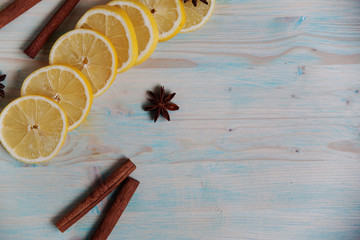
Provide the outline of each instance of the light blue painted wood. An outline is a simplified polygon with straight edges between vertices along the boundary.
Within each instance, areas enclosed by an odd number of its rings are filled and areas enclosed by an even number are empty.
[[[30,166],[15,161],[1,148],[0,155],[0,240],[25,239],[83,239],[90,234],[108,200],[101,203],[65,233],[60,233],[53,224],[55,218],[95,182],[121,157],[130,157],[139,166],[132,176],[142,183],[109,239],[327,239],[360,239],[359,113],[360,107],[360,2],[356,0],[305,0],[301,1],[271,0],[218,0],[215,14],[204,28],[192,33],[179,35],[167,42],[160,44],[149,61],[120,75],[107,93],[96,99],[87,121],[70,134],[58,157],[48,163],[37,166]],[[23,79],[34,70],[47,64],[48,53],[54,40],[74,26],[77,20],[88,8],[105,1],[83,0],[46,46],[36,60],[30,60],[21,52],[61,0],[46,0],[0,31],[0,70],[8,74],[6,85],[8,98],[1,102],[2,106],[18,95]],[[145,91],[160,83],[178,93],[174,100],[182,109],[172,114],[173,122],[152,123],[141,107],[146,98]],[[0,0],[0,6],[9,1]]]

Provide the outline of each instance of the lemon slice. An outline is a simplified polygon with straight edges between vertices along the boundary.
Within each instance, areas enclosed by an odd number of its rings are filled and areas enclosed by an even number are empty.
[[[159,41],[161,42],[166,41],[172,38],[178,34],[184,25],[186,19],[185,12],[182,0],[138,0],[142,3],[148,8],[153,15],[157,24],[159,31]]]
[[[199,1],[196,7],[192,4],[192,1],[187,1],[184,5],[186,17],[186,21],[185,24],[181,30],[182,33],[191,32],[196,30],[203,26],[210,18],[214,10],[215,6],[215,0],[207,0],[208,4],[208,5],[205,4]]]
[[[23,83],[21,90],[21,95],[39,95],[48,97],[58,103],[63,108],[67,115],[69,124],[68,131],[73,130],[83,122],[87,116],[90,110],[92,104],[93,98],[90,84],[82,73],[74,67],[62,65],[51,65],[37,70],[28,76]]]
[[[47,161],[51,159],[57,154],[66,139],[68,123],[66,114],[58,104],[50,99],[42,96],[29,95],[17,99],[10,103],[2,112],[0,118],[0,141],[8,152],[15,158],[26,163],[37,163]]]
[[[138,44],[138,48],[139,52],[137,61],[136,61],[135,65],[139,65],[151,56],[155,49],[158,43],[159,34],[157,26],[154,18],[149,10],[142,4],[135,0],[117,0],[109,3],[108,5],[113,6],[120,8],[125,11],[131,20],[135,29],[136,36]]]
[[[103,34],[110,39],[114,46],[117,52],[118,58],[118,67],[117,72],[120,73],[125,71],[131,68],[136,62],[138,55],[138,46],[134,27],[130,19],[127,15],[125,11],[116,7],[101,5],[93,8],[86,12],[76,25],[76,28],[80,28],[91,29],[99,32]]]
[[[82,29],[77,29],[69,32],[60,37],[55,43],[50,52],[50,64],[68,64],[77,68],[86,76],[91,86],[94,98],[95,97],[99,96],[107,90],[113,82],[116,76],[117,71],[118,59],[116,51],[113,45],[108,38],[103,35],[102,34],[92,30]]]

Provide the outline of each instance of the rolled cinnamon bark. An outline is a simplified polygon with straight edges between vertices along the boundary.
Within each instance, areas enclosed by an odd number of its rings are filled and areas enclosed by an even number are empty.
[[[44,45],[55,31],[61,24],[71,12],[76,5],[77,5],[80,0],[66,0],[56,13],[53,16],[42,30],[24,52],[31,58],[35,58],[35,57]]]
[[[69,228],[107,196],[137,168],[131,160],[127,160],[122,166],[117,169],[98,186],[84,199],[60,220],[56,224],[57,228],[62,232],[66,231]]]
[[[21,15],[28,10],[41,1],[42,0],[15,0],[1,11],[0,12],[0,29]]]
[[[139,182],[129,176],[124,182],[124,183],[120,190],[117,194],[115,199],[111,206],[107,212],[104,218],[96,230],[94,234],[90,240],[106,240],[112,231],[125,209],[130,201],[138,186]]]

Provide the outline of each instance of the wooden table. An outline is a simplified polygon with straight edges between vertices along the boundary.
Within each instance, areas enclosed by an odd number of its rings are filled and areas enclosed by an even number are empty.
[[[60,233],[52,223],[93,185],[102,180],[101,175],[127,157],[133,160],[138,168],[132,176],[142,183],[109,239],[132,239],[136,240],[157,239],[277,239],[360,239],[360,117],[360,2],[356,0],[304,0],[300,1],[278,0],[218,0],[214,15],[202,30],[180,36],[159,45],[149,61],[118,76],[114,84],[107,93],[95,100],[89,117],[79,128],[69,134],[65,145],[58,156],[48,163],[34,166],[24,164],[12,159],[2,147],[0,153],[0,240],[49,239],[78,240],[90,235],[101,216],[108,199],[100,204],[65,233]],[[35,60],[30,59],[22,52],[61,2],[57,0],[45,0],[0,31],[0,70],[8,75],[6,86],[7,99],[0,101],[3,108],[10,100],[19,96],[19,89],[25,77],[37,68],[48,64],[48,53],[54,41],[62,34],[73,28],[77,20],[90,7],[106,1],[83,0]],[[182,109],[173,113],[171,122],[160,121],[154,124],[142,109],[147,90],[159,84],[177,93],[174,100]],[[2,6],[10,0],[0,0]]]

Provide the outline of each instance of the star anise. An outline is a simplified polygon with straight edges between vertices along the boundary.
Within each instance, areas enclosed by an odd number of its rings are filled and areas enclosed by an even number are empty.
[[[0,84],[0,95],[3,99],[5,96],[5,91],[3,89],[6,87],[1,83]],[[0,82],[2,82],[5,80],[6,76],[5,74],[1,75],[0,76]]]
[[[176,93],[172,93],[167,95],[166,96],[164,86],[161,86],[160,89],[159,94],[155,94],[155,93],[151,91],[147,91],[150,97],[148,100],[151,104],[143,109],[146,111],[154,111],[154,121],[155,123],[160,115],[161,114],[166,120],[170,121],[170,116],[168,112],[168,110],[170,111],[174,111],[179,110],[179,106],[174,103],[169,102],[175,97]]]
[[[196,7],[197,5],[197,0],[192,0],[193,5]],[[207,5],[208,5],[208,2],[205,0],[199,0],[202,2]],[[188,2],[190,0],[184,0],[184,3]]]

